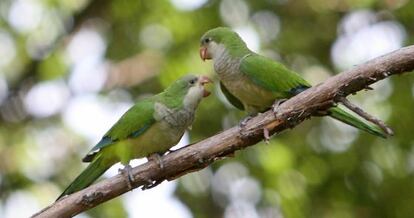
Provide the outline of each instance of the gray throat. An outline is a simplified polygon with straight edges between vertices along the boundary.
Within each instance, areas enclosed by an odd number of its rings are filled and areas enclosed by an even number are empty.
[[[239,71],[240,63],[243,58],[233,58],[229,55],[227,51],[223,51],[216,59],[215,57],[214,64],[214,68],[219,77],[221,81],[230,81],[235,79],[239,76],[241,76]]]
[[[156,103],[155,106],[155,119],[158,120],[166,122],[171,128],[185,129],[191,125],[194,119],[194,116],[195,110],[190,108],[183,107],[179,109],[171,109],[160,103]]]

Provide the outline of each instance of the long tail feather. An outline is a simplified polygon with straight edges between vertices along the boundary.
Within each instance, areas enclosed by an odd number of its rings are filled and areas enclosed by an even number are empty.
[[[329,108],[330,116],[335,119],[336,119],[345,123],[361,130],[363,130],[373,135],[385,138],[389,135],[383,131],[380,127],[375,124],[369,123],[356,115],[353,115],[338,107],[334,107],[330,109]]]
[[[101,156],[97,156],[80,175],[71,183],[57,199],[58,200],[63,197],[63,196],[68,195],[83,189],[91,184],[105,172],[111,165],[107,163],[104,160]]]

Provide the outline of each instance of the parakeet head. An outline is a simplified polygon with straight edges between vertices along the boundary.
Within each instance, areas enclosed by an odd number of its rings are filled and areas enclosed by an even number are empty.
[[[238,34],[229,28],[225,27],[218,27],[208,31],[201,37],[200,44],[200,56],[203,61],[207,59],[214,59],[221,55],[222,55],[223,51],[227,51],[231,55],[239,56],[237,55],[245,55],[242,53],[249,52],[249,51],[245,43]]]
[[[166,89],[165,93],[169,96],[171,96],[178,100],[181,99],[184,106],[187,107],[191,107],[195,108],[203,97],[207,97],[210,93],[205,89],[204,85],[212,81],[206,76],[201,76],[187,75],[177,80]]]

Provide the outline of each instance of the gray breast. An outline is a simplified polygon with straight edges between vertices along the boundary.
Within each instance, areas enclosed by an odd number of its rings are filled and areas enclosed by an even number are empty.
[[[177,130],[182,131],[192,124],[194,117],[194,111],[192,110],[186,110],[185,108],[179,109],[171,109],[160,103],[155,103],[155,119],[161,122],[166,124],[165,128],[173,128]]]
[[[181,128],[185,129],[192,124],[194,117],[194,112],[192,111],[188,111],[184,109],[182,109],[174,112],[165,117],[164,120],[173,128]]]
[[[231,58],[228,54],[227,52],[223,52],[215,61],[214,64],[214,68],[219,77],[221,81],[230,82],[230,81],[234,81],[235,77],[240,76],[239,69],[240,63],[240,59],[236,58]]]

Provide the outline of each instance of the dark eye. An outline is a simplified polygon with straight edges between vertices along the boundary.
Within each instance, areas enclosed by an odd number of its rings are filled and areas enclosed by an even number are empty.
[[[189,84],[194,85],[196,83],[197,79],[198,78],[193,78],[195,79],[191,79],[189,82]]]
[[[204,44],[206,44],[210,42],[211,40],[211,38],[205,38],[203,41]]]

